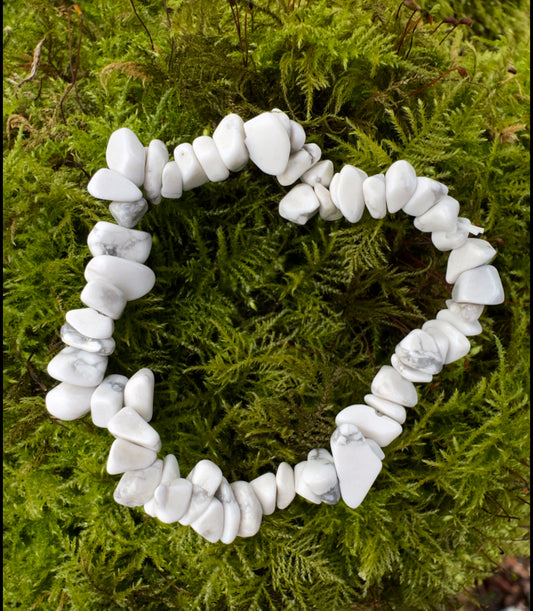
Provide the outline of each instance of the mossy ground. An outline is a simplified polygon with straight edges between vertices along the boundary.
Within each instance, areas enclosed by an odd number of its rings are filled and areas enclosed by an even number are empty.
[[[436,609],[490,572],[502,553],[527,554],[529,422],[529,280],[528,257],[529,169],[529,39],[524,2],[443,1],[411,17],[417,28],[405,32],[412,10],[389,0],[223,2],[219,0],[97,0],[78,5],[38,0],[4,4],[4,607],[10,609]],[[483,334],[471,338],[472,351],[419,389],[419,404],[409,411],[403,435],[387,448],[383,470],[361,508],[315,506],[297,498],[287,510],[265,517],[259,535],[227,545],[207,543],[189,528],[164,524],[113,502],[116,479],[104,471],[111,436],[86,418],[65,424],[51,419],[44,408],[45,391],[54,385],[45,367],[61,345],[58,333],[66,311],[77,307],[89,253],[84,240],[96,220],[112,220],[105,204],[86,194],[87,178],[105,164],[105,145],[112,130],[127,125],[145,142],[160,137],[171,148],[212,130],[228,111],[246,118],[277,106],[299,121],[337,169],[349,162],[372,174],[383,171],[396,159],[407,158],[420,174],[440,179],[498,251],[497,262],[507,300],[482,314]],[[155,426],[164,440],[163,451],[176,453],[184,474],[202,457],[216,461],[229,479],[251,479],[284,461],[299,462],[310,448],[327,446],[337,410],[362,400],[378,367],[386,363],[398,340],[436,313],[451,290],[444,282],[445,258],[403,213],[375,222],[365,214],[360,223],[310,221],[304,228],[288,224],[277,215],[277,203],[286,190],[251,166],[222,185],[210,184],[153,208],[139,226],[155,236],[150,263],[158,278],[153,293],[131,304],[116,326],[117,347],[107,371],[129,375],[144,366],[156,372]],[[451,16],[474,20],[453,29],[440,21]],[[30,80],[34,50],[44,37],[35,76]]]

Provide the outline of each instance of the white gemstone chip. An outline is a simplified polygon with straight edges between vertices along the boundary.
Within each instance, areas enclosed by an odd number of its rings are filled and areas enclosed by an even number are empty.
[[[191,528],[207,540],[212,543],[219,541],[222,535],[223,531],[224,512],[222,503],[218,499],[213,497],[204,512],[195,520],[190,524]]]
[[[345,408],[338,413],[335,420],[337,426],[348,423],[356,425],[363,435],[376,441],[380,447],[384,447],[388,445],[401,434],[403,429],[400,423],[377,411],[373,408],[365,404],[355,404]]]
[[[54,379],[74,385],[88,387],[96,387],[103,379],[109,358],[72,347],[66,347],[59,352],[48,364],[47,369],[48,374]]]
[[[268,515],[272,514],[275,510],[276,506],[276,476],[272,473],[266,473],[251,481],[250,483],[261,505],[263,514]]]
[[[81,309],[69,310],[66,314],[66,322],[83,335],[90,336],[96,339],[106,339],[112,336],[114,328],[114,323],[112,319],[107,316],[101,314],[92,308],[79,308]]]
[[[296,464],[294,468],[294,472],[295,490],[296,494],[309,501],[316,504],[322,503],[320,497],[313,492],[311,490],[303,478],[303,474],[308,461],[303,461]]]
[[[280,121],[290,138],[291,130],[291,121],[286,113],[282,111],[278,108],[273,108],[271,111],[274,116]],[[291,153],[296,151],[291,151]]]
[[[97,339],[86,336],[80,333],[70,325],[67,323],[61,327],[60,332],[61,339],[66,345],[96,354],[108,356],[114,352],[115,346],[115,341],[113,338],[101,339]]]
[[[143,505],[151,499],[160,481],[162,470],[163,460],[156,460],[152,465],[146,468],[132,471],[125,471],[115,489],[113,497],[116,502],[127,507],[138,507]]]
[[[260,170],[267,174],[277,176],[283,173],[287,166],[291,149],[290,139],[283,125],[274,113],[263,113],[244,123],[245,143],[251,160]]]
[[[331,192],[333,202],[351,224],[359,221],[364,211],[365,205],[362,186],[364,181],[368,177],[366,173],[356,167],[349,165],[345,165],[339,174],[339,178],[336,186],[335,193]]]
[[[149,143],[146,154],[146,158],[143,187],[148,200],[154,204],[159,204],[161,200],[162,176],[163,170],[166,164],[169,160],[169,154],[166,145],[161,140],[155,139]]]
[[[153,415],[153,401],[155,381],[153,372],[147,368],[142,368],[135,373],[127,382],[124,389],[124,404],[138,412],[146,422],[150,421]]]
[[[193,486],[189,480],[180,478],[166,484],[160,484],[154,493],[154,510],[155,516],[161,521],[165,523],[173,523],[179,521],[188,509],[191,501]]]
[[[276,176],[279,183],[283,186],[287,186],[293,184],[297,180],[314,165],[313,157],[310,152],[304,147],[302,149],[290,155],[286,168],[282,173]]]
[[[443,197],[447,195],[448,189],[445,185],[433,179],[426,177],[418,177],[415,190],[412,196],[402,209],[407,214],[413,216],[420,216],[429,210],[433,206]]]
[[[139,200],[126,202],[114,201],[109,205],[109,210],[113,217],[119,225],[128,228],[133,228],[141,220],[148,210],[148,204],[144,198],[137,199]]]
[[[149,267],[137,262],[108,255],[98,255],[90,260],[85,269],[84,276],[88,282],[97,280],[106,281],[120,289],[128,301],[137,299],[147,294],[153,287],[155,283],[155,274]]]
[[[443,358],[432,336],[419,329],[416,329],[411,332],[396,345],[395,352],[402,363],[414,369],[431,374],[435,374],[441,371],[443,364]]]
[[[174,159],[179,168],[182,177],[183,185],[183,191],[191,190],[205,184],[209,180],[194,152],[192,145],[188,143],[183,143],[174,148]]]
[[[432,374],[427,373],[413,368],[406,365],[401,361],[399,359],[397,355],[393,354],[390,360],[391,364],[398,373],[407,380],[417,383],[426,383],[431,382],[432,378]]]
[[[393,163],[386,172],[385,177],[387,208],[390,213],[394,213],[403,208],[414,194],[416,189],[417,183],[416,171],[410,163],[404,160],[400,160]]]
[[[366,404],[401,424],[405,422],[407,414],[405,409],[402,405],[387,400],[373,394],[364,394],[364,400]]]
[[[452,290],[452,299],[457,302],[490,305],[497,305],[504,302],[504,290],[497,269],[491,265],[482,265],[482,266],[462,272],[457,279]]]
[[[186,478],[192,483],[203,488],[208,496],[212,496],[214,495],[222,480],[222,472],[218,466],[210,460],[205,459],[198,462]]]
[[[469,220],[463,217],[458,217],[456,226],[454,230],[449,232],[438,231],[430,233],[432,242],[437,249],[444,252],[458,248],[464,244],[468,238],[469,232],[475,227],[471,225]]]
[[[463,245],[452,250],[449,255],[448,259],[446,275],[446,282],[452,284],[456,281],[460,274],[466,271],[489,263],[496,256],[496,251],[488,241],[475,238],[469,238]]]
[[[479,335],[482,331],[481,325],[477,320],[469,321],[465,320],[457,313],[452,312],[448,309],[443,309],[438,312],[435,319],[446,321],[454,326],[462,333],[466,336],[472,336]]]
[[[144,177],[146,154],[145,148],[135,133],[131,130],[127,128],[120,128],[112,133],[108,141],[106,152],[106,161],[109,168],[121,174],[131,181],[138,187],[142,185],[144,181]]]
[[[117,287],[101,279],[87,282],[80,296],[80,300],[86,305],[102,314],[114,320],[118,319],[122,314],[126,305],[127,301],[122,291]]]
[[[450,232],[455,230],[457,226],[459,209],[459,205],[458,201],[447,195],[442,198],[426,212],[420,216],[415,217],[414,222],[414,226],[422,232]]]
[[[314,192],[319,201],[320,206],[319,209],[319,216],[326,221],[334,221],[343,218],[343,213],[334,205],[329,189],[318,183],[314,185]]]
[[[355,508],[360,505],[380,472],[383,463],[355,425],[347,423],[339,426],[331,436],[331,449],[339,481],[341,495],[344,502],[351,508]]]
[[[122,439],[116,439],[112,444],[108,458],[106,468],[110,475],[147,468],[155,462],[157,455],[155,451],[149,449],[132,443]]]
[[[221,158],[225,165],[230,171],[235,172],[242,170],[247,164],[249,157],[247,149],[244,143],[245,134],[244,131],[244,121],[237,115],[232,113],[225,116],[214,131],[213,136],[214,141]]]
[[[162,177],[161,196],[170,199],[180,199],[183,193],[183,178],[179,167],[175,161],[171,160],[166,163],[162,171]]]
[[[94,198],[120,202],[130,202],[142,199],[142,193],[138,187],[130,180],[119,173],[113,170],[105,168],[100,168],[93,176],[90,180],[87,186],[88,191]]]
[[[328,187],[334,174],[334,168],[333,163],[329,160],[323,160],[318,162],[301,176],[301,181],[314,187],[318,184],[324,187]]]
[[[276,474],[277,498],[277,505],[278,509],[284,509],[291,503],[295,496],[295,491],[294,472],[291,466],[286,462],[282,462],[278,467]]]
[[[239,528],[241,516],[240,508],[237,502],[232,488],[226,479],[223,478],[214,496],[222,503],[224,512],[223,529],[221,537],[221,541],[226,544],[233,542],[237,535]]]
[[[372,218],[378,219],[385,218],[387,210],[385,179],[385,174],[378,174],[366,178],[362,183],[363,195],[365,204]]]
[[[302,479],[311,493],[317,496],[321,502],[332,505],[337,503],[340,498],[340,490],[336,471],[332,455],[325,448],[317,448],[309,452],[302,471]]]
[[[297,121],[290,120],[290,135],[289,133],[291,152],[293,153],[299,150],[304,146],[306,138],[306,134],[304,129]]]
[[[46,395],[46,407],[48,412],[53,416],[61,420],[68,421],[83,417],[90,411],[90,405],[91,397],[96,387],[91,387],[74,385],[66,382],[63,382],[50,390]]]
[[[123,439],[158,452],[161,448],[161,442],[160,437],[156,430],[145,421],[140,414],[130,407],[124,407],[109,420],[107,428],[114,437]]]
[[[281,217],[292,222],[303,226],[317,211],[320,207],[320,203],[312,187],[306,184],[298,184],[291,189],[282,199],[279,204],[279,213]]]
[[[403,406],[410,407],[414,407],[418,401],[418,397],[416,389],[413,383],[404,378],[391,366],[386,365],[381,367],[371,383],[371,392],[375,395],[389,401],[398,403]]]
[[[99,427],[106,428],[111,418],[121,410],[124,404],[124,388],[128,380],[125,376],[117,374],[112,374],[105,377],[101,383],[95,390],[91,398],[91,417],[94,424]]]
[[[439,350],[442,347],[447,351],[444,358],[444,364],[448,364],[466,356],[470,349],[470,341],[458,329],[446,321],[440,320],[431,320],[426,322],[422,326],[422,330],[432,335],[439,346]]]
[[[96,224],[88,235],[87,242],[90,251],[93,256],[104,255],[108,255],[131,260],[140,263],[144,263],[149,256],[152,244],[152,239],[150,234],[146,232],[127,228],[104,221],[96,222]]]
[[[220,182],[226,180],[229,176],[229,170],[224,163],[219,153],[213,138],[206,136],[199,136],[193,141],[192,146],[197,159],[208,178],[212,182]]]
[[[253,490],[252,486],[247,481],[235,481],[230,484],[240,509],[241,514],[239,527],[237,535],[241,537],[250,537],[256,534],[260,527],[262,519],[262,507]]]

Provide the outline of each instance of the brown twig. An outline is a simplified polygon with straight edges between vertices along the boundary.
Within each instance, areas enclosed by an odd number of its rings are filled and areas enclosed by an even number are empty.
[[[37,45],[34,50],[33,57],[30,74],[19,82],[11,81],[11,82],[18,87],[22,84],[26,82],[30,81],[34,79],[37,73],[38,67],[40,62],[42,46],[47,36],[44,36]]]
[[[63,107],[64,101],[70,92],[74,87],[76,98],[82,112],[85,112],[84,108],[79,98],[79,94],[77,88],[77,76],[79,65],[83,27],[83,14],[77,5],[72,5],[69,9],[67,13],[68,40],[69,46],[69,65],[71,73],[71,82],[67,88],[60,101],[60,109],[63,121],[66,125],[66,119]],[[80,16],[81,21],[76,54],[76,61],[73,67],[72,44],[71,19],[71,8],[75,10]]]
[[[170,9],[168,8],[166,0],[163,0],[163,3],[166,15],[167,23],[170,32],[170,36],[171,46],[170,53],[168,61],[168,69],[170,69],[172,62],[175,49],[175,43],[173,35],[171,30],[172,26],[170,15]]]
[[[155,51],[155,45],[154,45],[152,37],[147,27],[137,11],[133,0],[130,0],[130,3],[136,16],[145,30],[150,40],[152,51]]]
[[[437,82],[442,78],[453,71],[457,70],[463,78],[467,78],[468,74],[465,68],[461,66],[455,66],[444,72],[435,79],[430,82],[421,88],[409,94],[408,97],[416,95],[420,93]]]
[[[192,596],[192,594],[174,584],[164,573],[164,572],[160,570],[156,565],[155,567],[156,569],[167,582],[173,587],[180,592],[188,596]]]

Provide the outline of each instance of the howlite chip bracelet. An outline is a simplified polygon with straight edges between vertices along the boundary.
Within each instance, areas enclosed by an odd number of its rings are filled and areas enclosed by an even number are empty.
[[[114,492],[115,501],[130,508],[144,506],[146,513],[166,523],[189,525],[209,541],[231,543],[236,536],[249,537],[258,532],[263,516],[288,506],[297,494],[313,503],[336,504],[340,498],[352,509],[359,506],[381,470],[385,447],[401,434],[407,407],[415,406],[418,398],[414,383],[430,382],[443,366],[464,357],[470,349],[468,337],[482,333],[478,319],[485,305],[501,304],[505,296],[497,270],[489,264],[497,252],[486,240],[467,237],[484,232],[459,215],[459,204],[441,183],[428,177],[417,177],[414,169],[406,160],[395,161],[385,173],[372,176],[349,164],[336,173],[330,160],[321,160],[321,150],[315,143],[307,143],[304,128],[276,108],[245,122],[236,114],[227,115],[212,134],[176,146],[172,161],[163,142],[153,139],[146,148],[132,131],[124,127],[111,134],[106,151],[107,167],[96,171],[87,188],[95,198],[111,201],[110,212],[118,224],[98,222],[87,237],[92,258],[84,270],[87,283],[80,296],[85,308],[68,311],[60,335],[66,346],[48,364],[48,374],[61,383],[46,394],[46,407],[51,415],[62,420],[74,420],[90,412],[94,425],[108,429],[114,437],[106,465],[109,474],[123,474]],[[149,208],[146,200],[158,205],[162,198],[180,198],[182,193],[210,181],[219,182],[245,167],[249,159],[263,172],[275,176],[283,187],[301,180],[279,201],[279,214],[286,220],[302,225],[317,213],[327,222],[344,218],[351,223],[359,221],[366,209],[374,219],[402,210],[414,218],[414,226],[430,235],[437,250],[450,251],[445,280],[454,286],[450,298],[434,319],[411,331],[396,347],[390,363],[379,368],[362,403],[345,407],[337,415],[329,449],[313,448],[294,468],[282,461],[275,473],[266,473],[249,482],[227,482],[218,466],[209,460],[201,460],[184,479],[174,455],[157,458],[162,446],[159,435],[149,423],[153,413],[154,375],[148,368],[141,369],[128,378],[114,374],[105,377],[108,357],[114,351],[113,324],[121,316],[127,302],[142,297],[154,287],[155,275],[145,264],[153,242],[149,233],[133,229]]]

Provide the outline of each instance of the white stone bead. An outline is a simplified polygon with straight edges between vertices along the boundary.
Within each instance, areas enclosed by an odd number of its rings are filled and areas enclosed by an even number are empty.
[[[466,356],[470,349],[470,341],[458,329],[446,321],[440,320],[431,320],[426,322],[422,325],[422,329],[433,336],[437,343],[442,342],[441,345],[447,342],[447,346],[446,355],[444,359],[444,364],[448,364]]]
[[[88,192],[94,197],[100,199],[121,202],[131,202],[139,200],[143,197],[139,188],[131,181],[119,173],[113,170],[105,168],[100,168],[93,176],[90,180],[87,186]]]
[[[351,509],[359,506],[377,477],[382,467],[381,461],[355,425],[347,423],[339,426],[331,437],[331,449],[339,482],[342,499]]]
[[[213,543],[219,541],[223,532],[223,527],[224,513],[222,504],[218,499],[213,497],[206,509],[197,519],[190,524],[191,528],[207,540]]]
[[[371,383],[371,392],[375,395],[389,401],[397,403],[407,407],[414,407],[418,401],[418,397],[416,389],[412,383],[403,377],[391,366],[386,365],[381,367]]]
[[[148,204],[144,198],[137,199],[139,200],[125,202],[113,201],[109,206],[109,210],[113,217],[119,225],[128,228],[133,228],[141,220],[148,210]]]
[[[426,212],[420,216],[415,217],[414,222],[414,226],[422,232],[449,232],[454,231],[457,226],[459,209],[459,203],[452,197],[447,195],[442,198]]]
[[[407,414],[405,408],[398,403],[392,402],[372,394],[365,394],[364,399],[365,403],[385,415],[391,418],[400,424],[405,422]]]
[[[106,339],[111,337],[114,329],[114,323],[112,319],[107,316],[101,314],[92,308],[79,308],[81,309],[69,310],[66,314],[66,322],[74,328],[80,333],[84,335],[90,336],[96,339]]]
[[[247,164],[249,157],[247,149],[244,143],[245,134],[244,131],[244,122],[238,115],[231,113],[223,118],[213,133],[213,139],[223,162],[230,171],[236,172],[242,170]]]
[[[328,189],[320,184],[318,183],[314,185],[314,192],[319,201],[320,206],[319,209],[319,214],[322,219],[326,221],[334,221],[343,218],[343,214],[335,205],[332,200],[331,195]]]
[[[290,132],[289,136],[290,140],[291,152],[295,152],[299,150],[304,146],[306,138],[306,134],[304,128],[298,123],[296,121],[290,120]]]
[[[130,407],[124,407],[109,420],[107,428],[114,437],[123,439],[157,452],[161,449],[161,442],[160,437],[156,430],[145,421],[140,414]]]
[[[258,531],[260,527],[262,519],[262,510],[261,505],[249,483],[244,481],[235,481],[230,484],[240,509],[241,515],[239,529],[237,535],[241,537],[249,537],[255,535]]]
[[[212,137],[206,136],[199,136],[193,141],[192,146],[197,159],[208,178],[212,182],[220,182],[226,180],[229,176],[229,169],[225,166]]]
[[[142,231],[127,228],[104,221],[96,222],[96,224],[88,235],[87,242],[90,251],[93,256],[104,255],[108,255],[131,260],[140,263],[144,263],[149,256],[152,244],[152,239],[149,233]]]
[[[457,279],[452,290],[452,299],[457,302],[490,305],[497,305],[504,302],[504,293],[502,284],[497,269],[491,265],[482,265],[482,266],[462,272]]]
[[[99,427],[106,428],[111,418],[121,410],[124,404],[124,388],[128,380],[124,375],[113,374],[106,377],[95,390],[91,398],[90,409],[91,407],[91,417],[94,424]]]
[[[372,218],[378,219],[385,218],[387,210],[385,179],[385,174],[378,174],[369,177],[364,180],[362,185],[364,201],[367,208]]]
[[[464,320],[461,316],[447,309],[443,309],[438,312],[435,319],[446,321],[454,326],[462,333],[466,336],[472,336],[479,335],[482,331],[481,325],[477,320],[469,321]]]
[[[155,462],[157,455],[155,451],[149,449],[132,443],[122,439],[117,439],[112,443],[106,466],[108,474],[115,474],[147,468]]]
[[[307,461],[302,461],[304,462],[297,463],[294,468],[294,472],[295,490],[296,494],[309,501],[316,504],[320,504],[321,500],[319,496],[313,493],[303,478],[303,474],[307,463]]]
[[[437,249],[443,252],[458,248],[464,244],[468,237],[470,228],[473,227],[468,219],[459,216],[455,229],[450,232],[444,232],[440,231],[431,233],[431,238],[432,242]]]
[[[279,183],[283,186],[291,185],[313,166],[313,158],[308,150],[305,147],[290,155],[286,168],[282,173],[276,176]]]
[[[303,225],[316,213],[320,206],[320,203],[312,187],[306,184],[298,184],[291,189],[281,200],[279,204],[279,213],[281,217],[299,225]]]
[[[146,422],[150,421],[153,415],[153,404],[154,388],[155,384],[154,375],[150,369],[146,368],[142,368],[135,373],[127,382],[124,389],[124,404],[132,408],[140,414]]]
[[[466,271],[489,263],[496,256],[496,251],[488,241],[475,238],[469,238],[463,245],[452,250],[449,255],[448,259],[446,275],[446,282],[452,284],[456,281],[460,274]]]
[[[99,280],[106,281],[120,289],[128,301],[137,299],[147,294],[153,287],[155,283],[155,275],[151,269],[143,264],[113,256],[107,255],[98,255],[90,260],[85,269],[84,276],[88,282]]]
[[[337,190],[340,178],[340,173],[335,173],[332,178],[329,188],[330,194],[333,201],[333,202],[338,201],[337,194]]]
[[[308,152],[310,154],[314,164],[318,163],[321,158],[322,152],[319,146],[315,143],[305,143],[302,148]]]
[[[324,448],[318,448],[310,451],[304,464],[302,474],[302,478],[310,491],[318,497],[320,501],[330,505],[335,504],[340,500],[340,489],[332,455]]]
[[[200,186],[208,182],[208,178],[196,156],[192,145],[188,143],[183,143],[174,148],[174,159],[179,168],[183,183],[183,191],[191,190]]]
[[[70,325],[67,323],[60,328],[60,335],[62,340],[66,345],[99,355],[108,356],[113,353],[115,346],[115,341],[113,338],[99,339],[92,338],[81,334]]]
[[[223,478],[214,496],[222,503],[224,514],[223,529],[221,537],[221,541],[226,544],[233,542],[237,535],[239,528],[241,516],[240,509],[235,497],[233,490],[226,479]]]
[[[145,513],[151,517],[157,517],[155,505],[155,498],[152,496],[143,506]]]
[[[448,188],[443,184],[433,179],[426,177],[418,177],[415,190],[408,202],[404,205],[402,209],[406,214],[417,217],[422,215],[438,202],[440,199],[448,194]]]
[[[96,387],[79,386],[63,382],[46,393],[46,407],[48,412],[53,416],[61,420],[68,421],[83,417],[90,411],[90,403],[92,395]]]
[[[179,523],[185,526],[189,525],[202,515],[209,505],[213,496],[208,494],[204,488],[195,484],[192,484],[192,492],[189,505],[186,511],[179,519]]]
[[[205,459],[198,462],[186,478],[192,483],[203,488],[208,496],[213,496],[221,483],[223,475],[221,469],[216,464],[209,460]]]
[[[365,205],[362,186],[364,181],[367,177],[367,174],[361,170],[350,165],[345,165],[339,174],[339,178],[334,193],[330,190],[334,204],[339,208],[346,219],[351,223],[355,223],[359,221],[363,213]]]
[[[395,352],[400,361],[407,366],[422,372],[430,374],[435,374],[441,371],[443,364],[443,358],[432,336],[419,329],[415,329],[399,342],[395,348]]]
[[[375,454],[379,459],[379,460],[383,460],[385,457],[385,455],[380,446],[373,439],[367,438],[365,440],[368,445]]]
[[[162,178],[163,169],[169,160],[169,154],[166,146],[161,140],[153,139],[147,148],[143,188],[147,199],[154,204],[159,204],[161,200]]]
[[[122,476],[114,491],[113,497],[116,502],[127,507],[138,507],[143,505],[151,499],[160,481],[163,461],[157,459],[152,465],[146,468],[133,471],[127,471]]]
[[[189,508],[192,496],[193,486],[189,480],[180,478],[166,484],[160,484],[154,493],[154,503],[155,515],[160,521],[168,524],[176,522],[180,520]]]
[[[80,296],[80,300],[86,305],[96,310],[103,315],[115,320],[119,318],[123,312],[127,302],[126,298],[121,290],[108,282],[98,279],[87,283]]]
[[[404,207],[416,191],[417,182],[416,171],[410,163],[404,160],[400,160],[393,163],[386,172],[385,177],[387,208],[390,213],[395,213]]]
[[[244,123],[245,143],[250,158],[257,167],[266,174],[277,176],[283,173],[288,163],[291,147],[289,136],[281,122],[273,113],[263,113]]]
[[[103,379],[108,360],[107,356],[102,356],[82,350],[70,347],[66,347],[59,352],[48,364],[47,369],[48,374],[56,380],[79,386],[92,387],[96,387]]]
[[[276,506],[276,476],[272,473],[265,473],[251,481],[250,483],[261,505],[263,514],[268,515],[272,514],[275,510]]]
[[[290,138],[291,128],[291,121],[287,114],[282,111],[278,108],[275,108],[271,110],[272,113],[281,123],[289,136]]]
[[[146,154],[144,146],[133,131],[127,128],[120,128],[112,133],[109,139],[106,150],[106,161],[109,168],[121,174],[134,183],[138,187],[142,185],[144,180],[144,175]]]
[[[347,423],[356,425],[364,436],[375,440],[381,447],[385,447],[401,434],[403,429],[400,423],[377,411],[373,408],[364,404],[355,404],[345,408],[338,413],[335,420],[337,426]]]
[[[162,172],[162,179],[161,196],[170,199],[177,199],[181,198],[183,191],[183,181],[180,169],[177,163],[173,160],[166,162]]]
[[[432,379],[432,375],[412,368],[406,365],[399,360],[396,354],[391,355],[391,364],[398,373],[407,380],[412,382],[423,383],[429,383]]]
[[[328,187],[334,174],[334,168],[333,163],[329,160],[323,160],[318,162],[303,174],[301,177],[302,182],[314,187],[318,184],[324,187]]]
[[[451,299],[446,300],[446,305],[449,311],[463,320],[468,323],[473,323],[478,320],[482,313],[484,308],[484,306],[480,304],[464,303],[458,303]]]
[[[294,472],[292,468],[288,463],[282,462],[278,467],[276,474],[277,498],[277,505],[278,509],[284,509],[291,503],[295,496],[295,491]]]
[[[163,469],[161,479],[161,484],[169,485],[175,480],[180,479],[180,473],[179,464],[175,456],[171,454],[164,456],[163,463]]]

